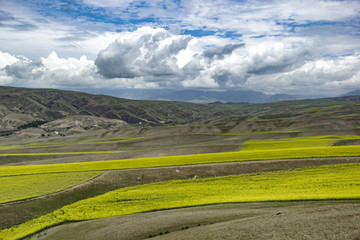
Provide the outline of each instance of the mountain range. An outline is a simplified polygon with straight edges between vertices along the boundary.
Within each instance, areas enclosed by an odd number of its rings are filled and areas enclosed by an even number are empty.
[[[133,100],[89,93],[51,89],[38,89],[20,88],[0,86],[0,135],[4,136],[14,134],[18,134],[42,136],[57,134],[66,135],[101,129],[116,129],[134,126],[155,126],[164,125],[195,124],[199,123],[214,126],[220,131],[228,131],[232,129],[239,131],[257,131],[290,130],[299,128],[334,129],[349,126],[356,127],[359,121],[357,114],[359,106],[360,96],[346,96],[334,98],[283,101],[268,103],[225,103],[220,101],[204,104],[192,103],[179,101],[141,100]],[[193,98],[206,100],[210,99],[217,100],[221,97],[225,100],[230,100],[238,97],[239,91],[227,92],[227,96],[217,92],[207,92],[207,96],[201,95],[202,91],[194,91],[186,95],[181,96],[181,91],[166,93],[170,96],[174,92],[171,99],[189,99]],[[263,94],[258,93],[252,96],[261,99],[265,99]],[[252,92],[242,93],[242,97],[251,96]],[[280,95],[269,99],[283,99]]]
[[[222,91],[194,90],[184,90],[162,89],[92,89],[86,89],[80,89],[80,91],[96,94],[104,94],[127,99],[154,100],[177,101],[197,103],[227,102],[237,103],[241,102],[256,103],[264,103],[298,99],[298,97],[293,95],[281,94],[269,95],[258,91],[244,90]]]

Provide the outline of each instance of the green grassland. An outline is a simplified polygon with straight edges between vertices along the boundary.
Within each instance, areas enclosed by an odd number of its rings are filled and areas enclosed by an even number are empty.
[[[241,150],[264,150],[268,149],[269,150],[289,148],[295,148],[318,147],[325,147],[330,145],[338,141],[345,140],[360,139],[360,136],[352,135],[326,135],[324,136],[318,136],[302,137],[292,138],[270,139],[261,140],[255,139],[249,140],[245,142],[244,146],[246,146]]]
[[[222,203],[241,202],[273,201],[308,200],[335,199],[360,199],[360,164],[345,164],[339,165],[318,167],[284,171],[270,172],[194,180],[181,180],[155,183],[121,189],[71,204],[41,217],[0,232],[0,239],[18,239],[34,233],[46,228],[66,222],[77,221],[158,210],[192,206]]]
[[[100,172],[83,172],[79,173],[62,173],[48,174],[28,175],[18,176],[4,177],[0,177],[0,203],[4,203],[8,202],[21,200],[40,196],[51,193],[60,191],[70,187],[75,186],[82,183],[90,180],[100,175]]]

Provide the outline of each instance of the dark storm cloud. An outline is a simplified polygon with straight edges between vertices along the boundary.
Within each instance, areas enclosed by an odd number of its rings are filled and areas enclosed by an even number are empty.
[[[246,44],[227,44],[227,45],[220,47],[216,47],[210,48],[206,50],[203,52],[203,56],[207,58],[212,59],[215,57],[220,58],[218,59],[223,59],[225,55],[229,55],[230,54],[236,49],[244,46]]]
[[[304,46],[306,47],[300,47],[296,49],[284,49],[280,52],[275,50],[274,51],[270,51],[262,55],[254,56],[252,60],[253,64],[248,68],[248,74],[262,75],[278,73],[287,72],[302,66],[308,60],[314,59],[313,58],[312,48]]]
[[[40,72],[34,73],[33,70],[42,66],[43,66],[42,62],[41,61],[29,62],[19,61],[13,64],[5,66],[5,70],[8,76],[11,76],[17,78],[24,79],[38,77],[43,74]]]

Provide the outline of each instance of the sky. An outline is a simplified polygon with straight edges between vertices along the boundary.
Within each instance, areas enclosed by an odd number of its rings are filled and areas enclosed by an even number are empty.
[[[39,88],[80,89],[88,88],[93,89],[196,89],[217,91],[236,90],[254,90],[269,94],[287,94],[316,97],[335,96],[351,91],[360,89],[360,0],[271,0],[267,1],[249,0],[155,0],[151,1],[111,0],[0,0],[0,85]]]

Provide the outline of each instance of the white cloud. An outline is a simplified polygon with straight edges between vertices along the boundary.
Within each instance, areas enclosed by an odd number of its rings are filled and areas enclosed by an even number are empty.
[[[312,96],[335,96],[353,90],[359,89],[360,85],[360,55],[356,53],[352,54],[354,55],[332,59],[316,59],[307,62],[302,66],[291,70],[293,71],[276,73],[268,75],[253,75],[247,80],[246,87],[251,89],[255,88],[267,93],[287,93]]]
[[[175,35],[163,29],[154,29],[145,27],[131,33],[127,32],[123,33],[116,41],[112,43],[105,49],[99,52],[98,56],[95,62],[99,71],[104,77],[113,78],[123,78],[146,77],[150,81],[161,81],[162,78],[167,81],[173,77],[179,74],[179,67],[177,63],[177,56],[181,51],[186,49],[191,37],[189,36]]]
[[[177,15],[177,19],[185,26],[190,26],[196,29],[202,28],[206,25],[206,29],[218,31],[229,31],[236,32],[244,36],[257,35],[287,34],[289,26],[286,23],[301,24],[308,23],[312,21],[341,21],[357,17],[360,6],[359,1],[314,1],[310,0],[300,1],[295,0],[285,1],[278,0],[270,1],[235,1],[231,0],[223,1],[214,1],[199,0],[195,1],[183,1],[181,13]]]
[[[318,21],[323,20],[332,21],[336,21],[346,19],[344,18],[354,17],[358,15],[359,1],[314,1],[309,0],[305,1],[287,1],[288,5],[283,8],[288,9],[289,13],[297,20],[302,21]]]
[[[99,0],[84,0],[84,3],[95,6],[100,7],[113,7],[122,8],[126,8],[133,2],[135,1],[131,0],[109,0],[105,1]]]
[[[329,94],[336,95],[358,88],[360,84],[360,56],[357,51],[348,56],[327,58],[317,53],[318,43],[306,37],[285,37],[281,38],[271,37],[260,38],[255,41],[245,40],[245,46],[239,41],[226,39],[222,42],[219,36],[199,38],[181,35],[162,29],[145,27],[133,32],[118,33],[119,38],[99,52],[96,62],[84,56],[77,58],[61,58],[54,52],[37,60],[30,60],[25,57],[17,57],[4,52],[0,52],[0,84],[34,87],[77,88],[83,87],[102,88],[150,88],[169,87],[192,88],[231,89],[236,88],[258,90],[268,93],[287,93],[303,95],[305,93],[314,95]]]
[[[13,64],[19,61],[19,59],[13,56],[8,53],[4,53],[0,51],[0,85],[6,85],[12,83],[12,77],[8,76],[8,75],[5,70],[5,66]]]
[[[78,59],[74,58],[59,58],[55,52],[52,52],[48,57],[44,58],[44,57],[37,61],[28,61],[20,60],[12,64],[7,65],[3,71],[5,70],[7,83],[11,83],[15,85],[22,85],[30,87],[58,87],[62,88],[66,87],[93,86],[97,84],[99,79],[96,78],[95,71],[94,62],[88,59],[84,56]]]
[[[0,69],[5,67],[6,65],[10,65],[18,61],[20,60],[18,59],[17,58],[13,56],[8,53],[4,53],[0,51]]]

